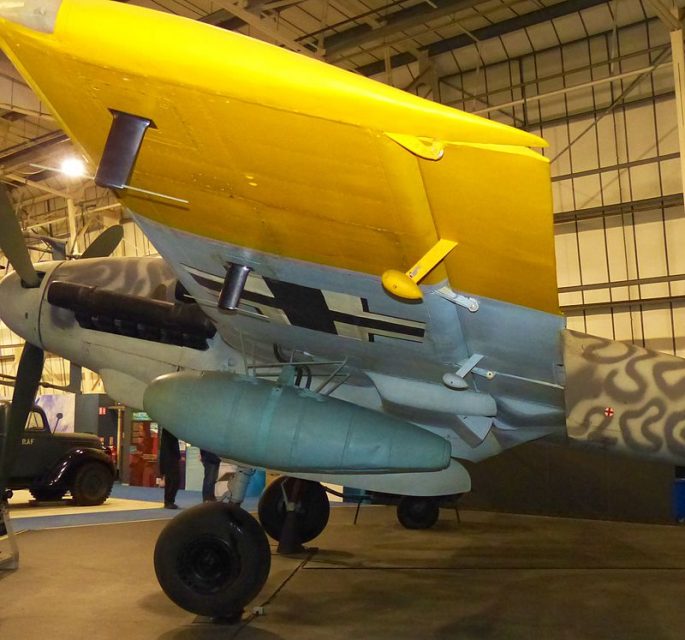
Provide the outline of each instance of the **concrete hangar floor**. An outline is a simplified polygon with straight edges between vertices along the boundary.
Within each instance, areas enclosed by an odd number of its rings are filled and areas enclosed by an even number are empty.
[[[161,592],[153,573],[152,552],[157,536],[172,513],[156,506],[124,505],[115,497],[114,509],[103,505],[102,515],[78,516],[80,525],[62,515],[15,519],[21,553],[19,571],[0,571],[0,636],[3,640],[64,639],[68,638],[185,640],[374,639],[600,639],[643,640],[682,639],[685,628],[685,531],[679,527],[534,517],[462,511],[460,524],[453,512],[443,510],[439,524],[429,531],[407,531],[397,523],[393,507],[363,506],[357,526],[353,524],[355,507],[334,507],[328,527],[303,556],[274,556],[270,579],[238,625],[215,624],[178,608]],[[6,549],[0,538],[0,555]]]

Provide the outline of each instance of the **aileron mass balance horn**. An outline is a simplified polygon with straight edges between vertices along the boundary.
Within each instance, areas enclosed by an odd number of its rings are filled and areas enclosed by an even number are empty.
[[[522,443],[544,437],[581,440],[626,453],[685,464],[685,444],[678,430],[685,408],[675,389],[685,375],[683,360],[567,331],[558,309],[549,163],[537,150],[546,143],[535,135],[437,104],[303,56],[216,27],[126,4],[101,0],[0,0],[0,46],[87,159],[98,184],[112,188],[159,251],[158,258],[107,258],[108,238],[81,260],[30,265],[9,202],[0,222],[0,245],[16,271],[0,282],[0,317],[28,343],[25,362],[32,362],[23,396],[33,396],[43,348],[99,372],[111,397],[140,409],[181,437],[240,464],[229,502],[193,508],[174,519],[159,539],[154,562],[162,588],[179,605],[202,615],[236,616],[263,585],[269,570],[269,549],[262,527],[239,506],[252,467],[274,467],[308,484],[294,496],[300,513],[323,508],[319,481],[409,496],[421,512],[432,513],[438,497],[470,491],[470,478],[461,461],[477,462]],[[635,416],[656,402],[662,409],[650,424],[650,449],[637,445]],[[272,491],[259,512],[275,536],[282,496]],[[304,536],[309,540],[325,527],[324,516]]]

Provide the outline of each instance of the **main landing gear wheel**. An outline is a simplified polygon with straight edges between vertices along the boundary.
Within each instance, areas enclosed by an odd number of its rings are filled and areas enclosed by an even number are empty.
[[[299,494],[296,498],[295,510],[299,542],[304,543],[316,538],[326,527],[330,513],[330,507],[328,497],[324,488],[320,483],[311,481],[299,480],[301,484]],[[258,517],[265,531],[276,541],[280,541],[281,534],[286,517],[286,506],[283,496],[283,488],[290,499],[292,494],[296,479],[291,477],[281,476],[272,482],[265,490],[260,499],[258,507]]]
[[[195,614],[213,617],[238,618],[245,607],[260,591],[269,574],[271,559],[269,544],[265,533],[253,517],[240,507],[225,502],[201,504],[185,511],[170,522],[159,535],[154,554],[154,567],[159,582],[166,595],[179,606]]]
[[[439,504],[437,498],[429,497],[405,496],[401,498],[397,508],[397,517],[402,526],[408,529],[426,529],[430,528],[437,522],[439,515]]]

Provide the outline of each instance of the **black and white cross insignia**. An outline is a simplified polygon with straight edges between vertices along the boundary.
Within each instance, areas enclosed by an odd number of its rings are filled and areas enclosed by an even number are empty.
[[[276,322],[363,341],[374,342],[377,337],[400,339],[422,343],[425,333],[425,323],[371,312],[367,299],[347,294],[322,290],[259,276],[251,273],[241,299],[242,306]],[[198,284],[216,293],[220,291],[223,280],[219,277],[185,266],[188,272]]]

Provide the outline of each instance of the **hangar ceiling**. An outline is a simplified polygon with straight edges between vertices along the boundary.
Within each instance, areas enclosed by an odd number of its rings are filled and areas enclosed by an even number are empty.
[[[552,162],[561,304],[572,328],[685,355],[685,260],[680,260],[677,240],[685,230],[675,88],[670,33],[680,26],[672,5],[663,0],[390,0],[143,0],[134,4],[178,14],[278,44],[417,94],[537,133],[550,140],[545,152]],[[111,194],[86,179],[70,179],[53,170],[72,151],[68,139],[6,59],[0,62],[0,178],[8,185],[26,233],[65,241],[67,252],[79,253],[102,228],[126,217]],[[120,251],[127,256],[155,251],[131,223]],[[0,357],[2,375],[12,374],[15,338],[0,327]],[[32,237],[35,260],[51,257],[56,245]],[[62,363],[54,375],[64,380],[68,367]]]

